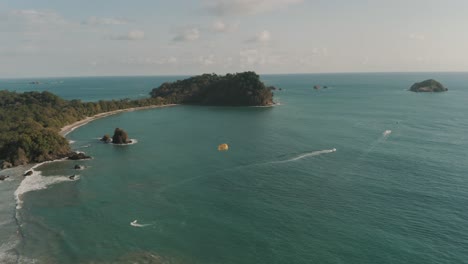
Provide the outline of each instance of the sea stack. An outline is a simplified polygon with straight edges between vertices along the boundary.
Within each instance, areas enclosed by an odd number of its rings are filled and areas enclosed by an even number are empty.
[[[418,82],[412,85],[409,90],[413,92],[443,92],[448,91],[448,89],[444,87],[441,83],[433,79],[429,79],[421,82]]]
[[[129,140],[128,135],[123,129],[117,128],[116,128],[114,132],[114,134],[112,138],[112,143],[117,144],[124,144],[133,143],[131,142],[133,141]]]
[[[105,134],[100,140],[106,143],[112,143],[112,138],[107,134]]]
[[[82,152],[73,152],[69,153],[69,154],[67,158],[70,160],[75,160],[92,159],[90,158],[92,157],[88,156]]]

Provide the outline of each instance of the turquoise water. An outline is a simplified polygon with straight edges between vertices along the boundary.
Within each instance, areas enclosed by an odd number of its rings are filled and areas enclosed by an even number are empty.
[[[76,173],[72,168],[77,162],[55,162],[38,167],[42,174],[21,186],[37,186],[38,182],[46,183],[48,189],[24,192],[22,208],[15,211],[20,225],[20,241],[14,250],[22,262],[55,263],[208,263],[468,263],[468,161],[467,150],[468,74],[456,73],[396,74],[267,75],[261,77],[266,83],[284,88],[274,93],[279,106],[267,108],[248,108],[182,106],[123,113],[89,123],[68,135],[74,148],[91,155],[95,159],[79,162],[88,168]],[[67,98],[72,95],[87,100],[127,97],[134,98],[145,89],[111,85],[91,96],[74,89],[64,89],[57,93]],[[437,78],[449,88],[449,92],[438,94],[417,94],[406,91],[411,84],[427,78]],[[128,146],[103,145],[96,139],[117,127],[124,128],[138,143]],[[217,144],[228,143],[231,148],[226,152],[217,152]],[[111,77],[99,79],[102,87],[115,82]],[[312,90],[314,84],[329,85],[328,89]],[[78,173],[79,180],[69,181],[65,176]],[[140,87],[139,78],[129,78],[128,82]],[[130,226],[135,219],[144,227]],[[147,92],[158,84],[147,84]],[[141,77],[144,84],[151,77]]]

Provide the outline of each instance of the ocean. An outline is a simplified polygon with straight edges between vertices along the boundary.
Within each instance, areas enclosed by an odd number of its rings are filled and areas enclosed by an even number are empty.
[[[468,118],[468,73],[365,73],[359,74],[321,74],[261,75],[266,84],[283,88],[275,91],[275,100],[279,105],[272,107],[226,107],[178,106],[121,113],[94,121],[66,135],[74,149],[91,155],[94,159],[83,161],[58,161],[37,166],[35,174],[26,178],[19,175],[33,165],[0,172],[14,176],[0,184],[0,263],[201,263],[205,264],[266,263],[468,263]],[[112,77],[17,79],[0,80],[0,88],[19,91],[48,90],[64,98],[88,101],[146,97],[151,89],[164,82],[183,78],[177,76],[161,77]],[[450,90],[445,93],[412,93],[407,90],[413,83],[430,78],[438,79]],[[105,134],[111,134],[116,127],[123,128],[136,143],[125,146],[104,144],[97,140]],[[229,151],[219,153],[217,146],[223,143],[229,144]],[[87,166],[84,170],[74,171],[75,164]],[[67,179],[72,173],[77,175],[74,181]],[[314,91],[314,85],[328,86]]]

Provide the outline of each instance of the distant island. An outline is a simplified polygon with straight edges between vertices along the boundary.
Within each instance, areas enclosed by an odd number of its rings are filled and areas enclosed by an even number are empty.
[[[260,81],[259,75],[254,72],[245,72],[241,73],[223,75],[209,74],[205,74],[170,83],[164,83],[160,86],[152,90],[150,94],[153,98],[157,98],[164,99],[166,103],[183,104],[212,105],[217,106],[266,106],[274,104],[272,91],[277,89],[274,87],[267,87],[264,83]]]
[[[413,92],[443,92],[448,91],[448,89],[444,87],[441,83],[433,79],[429,79],[421,82],[418,82],[412,85],[409,90]]]
[[[65,100],[49,92],[28,92],[20,93],[4,90],[0,92],[0,145],[0,169],[5,169],[10,167],[59,159],[63,158],[78,159],[82,157],[72,151],[69,142],[59,132],[72,124],[84,124],[95,118],[103,117],[109,114],[125,111],[176,104],[190,104],[232,106],[265,106],[273,104],[273,87],[266,87],[260,80],[258,75],[254,71],[220,76],[213,74],[205,74],[172,83],[165,83],[151,91],[151,97],[137,100],[124,99],[118,100],[91,102],[83,102],[79,100]],[[116,143],[122,142],[129,143],[125,131],[117,131],[114,135]],[[111,137],[107,136],[106,141],[110,141]],[[89,158],[87,155],[82,158]]]

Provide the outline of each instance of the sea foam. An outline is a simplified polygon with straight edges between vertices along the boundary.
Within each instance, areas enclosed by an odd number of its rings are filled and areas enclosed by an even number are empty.
[[[72,181],[68,176],[42,176],[40,172],[35,170],[38,167],[46,163],[53,162],[53,161],[46,162],[37,164],[30,169],[33,171],[33,174],[29,176],[25,176],[21,183],[14,193],[16,201],[16,208],[21,210],[23,202],[22,197],[25,193],[38,190],[47,189],[49,186],[57,183],[75,181],[80,179],[79,175],[76,175]]]
[[[131,141],[131,143],[122,144],[118,144],[110,143],[110,144],[118,146],[122,146],[133,145],[139,142],[137,141],[139,140],[134,139],[130,139]]]
[[[392,132],[391,130],[385,130],[382,135],[385,137],[389,136]]]

